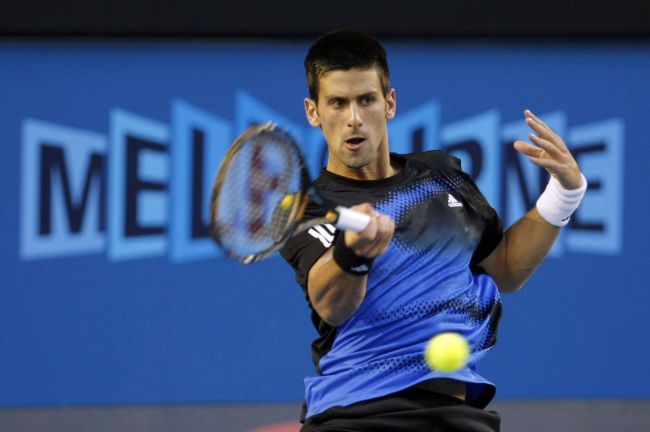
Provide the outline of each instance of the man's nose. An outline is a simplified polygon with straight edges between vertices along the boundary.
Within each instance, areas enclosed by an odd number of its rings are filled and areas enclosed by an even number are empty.
[[[361,113],[357,104],[352,102],[349,106],[349,111],[348,126],[351,127],[358,127],[362,125]]]

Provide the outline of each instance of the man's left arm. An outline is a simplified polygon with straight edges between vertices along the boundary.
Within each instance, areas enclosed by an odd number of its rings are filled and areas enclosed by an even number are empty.
[[[495,281],[500,290],[506,292],[518,291],[545,258],[563,226],[577,207],[586,189],[586,182],[575,160],[562,139],[541,120],[527,109],[525,115],[527,125],[536,133],[528,135],[533,144],[523,141],[515,141],[514,148],[519,152],[529,157],[530,162],[547,170],[552,176],[551,181],[533,209],[506,230],[500,244],[479,264]]]

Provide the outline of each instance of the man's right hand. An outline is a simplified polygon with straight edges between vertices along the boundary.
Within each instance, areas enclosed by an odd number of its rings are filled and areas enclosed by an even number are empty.
[[[371,217],[370,223],[363,231],[359,232],[346,231],[344,235],[345,244],[354,251],[356,255],[368,258],[373,258],[384,253],[393,237],[395,229],[395,223],[393,219],[388,216],[376,212],[370,204],[366,203],[362,203],[351,207],[352,210],[367,214]]]
[[[367,275],[360,276],[351,274],[343,270],[333,259],[333,248],[329,248],[316,262],[309,271],[308,278],[308,295],[313,308],[324,321],[333,326],[339,326],[355,313],[361,304],[365,296],[367,279]],[[385,252],[394,234],[395,228],[395,223],[390,217],[377,213],[370,204],[365,203],[351,207],[351,209],[367,214],[372,217],[369,225],[361,232],[345,231],[342,239],[358,256],[373,258]]]

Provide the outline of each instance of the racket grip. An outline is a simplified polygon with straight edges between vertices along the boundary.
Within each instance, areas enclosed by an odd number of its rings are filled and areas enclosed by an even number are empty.
[[[335,223],[336,227],[342,230],[347,230],[357,232],[364,230],[369,224],[371,219],[370,216],[364,213],[358,212],[342,206],[339,206],[335,208],[338,216],[337,222]]]

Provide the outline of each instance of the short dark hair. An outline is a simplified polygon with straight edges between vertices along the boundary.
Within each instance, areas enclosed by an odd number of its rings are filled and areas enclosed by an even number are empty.
[[[365,69],[378,66],[381,84],[384,92],[384,96],[388,93],[390,80],[389,71],[385,50],[376,39],[365,33],[353,30],[338,30],[323,34],[310,48],[304,62],[310,98],[317,101],[319,80],[321,76],[327,72],[335,70],[346,70],[357,68]]]

